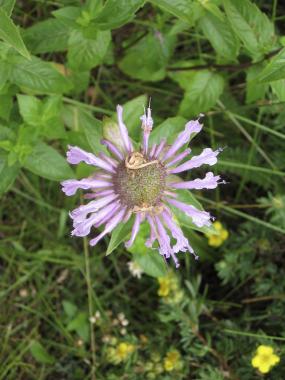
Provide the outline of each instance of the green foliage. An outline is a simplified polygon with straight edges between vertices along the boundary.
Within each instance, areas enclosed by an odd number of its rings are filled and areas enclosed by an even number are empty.
[[[9,18],[7,14],[4,10],[0,8],[0,38],[15,49],[21,54],[25,57],[29,59],[31,57],[30,56],[24,44],[19,32],[18,28],[14,25],[13,21]]]
[[[2,307],[0,314],[0,380],[30,379],[109,380],[187,379],[208,380],[258,380],[261,375],[250,363],[259,344],[269,345],[282,360],[265,376],[269,380],[284,378],[284,253],[285,205],[284,185],[285,159],[284,151],[285,93],[284,5],[282,1],[224,0],[86,0],[30,1],[0,0],[0,298]],[[96,154],[107,151],[100,142],[104,136],[120,147],[116,110],[117,103],[124,105],[123,115],[135,148],[139,149],[143,109],[150,104],[154,123],[149,144],[159,143],[164,137],[171,145],[190,118],[197,119],[202,112],[203,132],[190,141],[191,155],[197,155],[206,147],[225,147],[216,166],[205,166],[180,175],[185,180],[203,178],[210,170],[227,182],[214,191],[177,191],[177,198],[200,209],[206,208],[230,235],[219,247],[209,246],[209,235],[219,233],[212,228],[197,228],[186,214],[175,209],[175,218],[201,260],[196,261],[189,253],[177,253],[181,267],[177,271],[158,254],[156,242],[152,249],[144,246],[150,232],[147,223],[143,223],[133,245],[127,249],[124,244],[130,237],[134,216],[126,223],[121,223],[95,247],[88,247],[88,238],[70,237],[71,223],[69,212],[87,201],[82,197],[65,197],[60,190],[60,180],[93,176],[94,167],[82,164],[71,167],[65,159],[66,146],[74,145]],[[91,228],[95,236],[103,229]],[[168,362],[172,352],[175,363]]]

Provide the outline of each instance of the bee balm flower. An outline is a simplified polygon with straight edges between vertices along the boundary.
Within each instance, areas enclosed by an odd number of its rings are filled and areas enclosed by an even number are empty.
[[[79,236],[88,236],[93,226],[97,228],[104,225],[103,231],[90,241],[90,245],[94,246],[107,234],[120,224],[128,221],[130,217],[135,216],[130,239],[124,244],[129,248],[134,242],[142,222],[147,221],[150,227],[150,237],[145,243],[147,247],[151,247],[157,241],[159,253],[166,259],[172,258],[177,268],[179,264],[176,255],[179,251],[184,252],[188,251],[197,257],[180,227],[174,220],[170,205],[183,211],[197,227],[211,226],[211,217],[209,213],[182,202],[177,199],[176,189],[215,189],[220,182],[220,176],[216,176],[211,172],[206,173],[205,178],[188,181],[174,180],[172,175],[197,168],[204,164],[213,165],[217,162],[217,156],[221,150],[204,149],[202,153],[183,162],[190,152],[189,147],[182,151],[182,147],[188,143],[193,135],[200,132],[202,128],[199,120],[189,121],[171,146],[167,145],[166,139],[162,139],[160,143],[149,146],[149,139],[153,124],[150,107],[141,118],[142,123],[143,137],[140,149],[136,150],[133,145],[123,120],[123,109],[118,104],[117,109],[118,124],[121,140],[115,143],[106,139],[101,142],[109,150],[110,156],[100,152],[97,156],[83,150],[78,147],[70,146],[67,155],[67,161],[71,164],[77,164],[83,162],[99,169],[91,177],[78,180],[73,179],[62,182],[63,190],[68,197],[74,195],[78,189],[89,190],[85,197],[92,200],[87,204],[77,208],[70,213],[73,223],[72,235]],[[176,244],[171,244],[171,237],[176,240]]]

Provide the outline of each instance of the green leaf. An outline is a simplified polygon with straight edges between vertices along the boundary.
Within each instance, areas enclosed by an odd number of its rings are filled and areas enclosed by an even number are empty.
[[[109,117],[104,117],[103,120],[103,137],[113,143],[119,150],[123,151],[125,150],[123,140],[120,131],[119,127],[116,121]]]
[[[271,82],[276,80],[283,79],[285,78],[285,48],[283,48],[277,55],[272,58],[262,71],[258,77],[259,82]]]
[[[196,73],[191,82],[189,83],[188,88],[180,105],[179,113],[183,116],[187,118],[197,115],[202,112],[206,112],[214,106],[219,98],[223,91],[224,85],[224,81],[223,77],[219,74],[207,70],[203,70]]]
[[[66,179],[73,178],[74,174],[64,158],[53,148],[43,143],[38,143],[34,148],[31,154],[27,158],[24,164],[24,167],[35,174],[40,176],[51,180],[60,181]]]
[[[25,122],[33,126],[36,126],[41,123],[42,102],[40,100],[33,96],[26,95],[22,95],[18,94],[17,97],[19,106],[19,110],[22,117]]]
[[[158,81],[163,79],[166,75],[166,66],[172,53],[174,38],[164,34],[157,32],[153,34],[150,33],[133,46],[128,49],[126,54],[119,63],[119,68],[126,74],[133,78],[149,81]]]
[[[114,29],[119,27],[125,24],[133,18],[135,13],[139,8],[143,6],[145,0],[107,0],[105,3],[103,8],[98,15],[93,21],[95,25],[104,30],[109,29]]]
[[[282,80],[275,81],[271,83],[270,84],[271,88],[273,92],[277,97],[279,101],[285,101],[285,79],[280,79]]]
[[[49,354],[40,342],[33,340],[32,340],[30,344],[30,350],[32,355],[36,361],[42,364],[54,364],[55,360],[55,358]]]
[[[258,101],[256,100],[264,99],[265,95],[266,92],[268,88],[268,84],[261,83],[258,81],[258,77],[263,69],[263,65],[254,65],[247,70],[246,75],[246,103],[252,103]]]
[[[90,329],[89,324],[87,313],[83,312],[79,312],[74,319],[70,321],[70,322],[67,326],[67,330],[70,331],[76,331],[78,335],[82,338],[84,342],[88,342],[90,333]]]
[[[192,0],[150,0],[151,3],[159,7],[191,25],[193,25],[198,18],[203,14],[203,7],[199,3]]]
[[[158,249],[151,249],[146,247],[145,243],[148,238],[150,233],[148,223],[141,224],[140,230],[136,238],[134,244],[127,250],[132,253],[134,259],[143,270],[147,274],[151,276],[156,278],[165,276],[167,273],[167,264],[163,257],[159,254]]]
[[[243,43],[246,49],[252,57],[257,58],[266,52],[271,51],[276,39],[275,37],[273,24],[265,14],[254,4],[248,0],[230,1],[232,0],[223,0],[224,7],[228,20],[232,27],[235,33]]]
[[[133,218],[132,218],[126,223],[121,223],[113,230],[109,244],[106,252],[106,256],[110,255],[122,242],[127,240],[129,235],[131,232],[131,230],[133,222]]]
[[[69,91],[72,86],[69,80],[58,72],[51,63],[45,62],[38,58],[34,57],[29,60],[19,56],[13,56],[8,58],[11,66],[11,71],[10,78],[11,82],[19,86],[37,93],[44,94],[56,93],[60,94]]]
[[[150,136],[150,144],[154,144],[154,143],[158,144],[161,140],[162,138],[166,138],[167,139],[167,143],[169,144],[173,143],[177,136],[177,134],[183,130],[187,121],[186,119],[180,116],[169,118],[168,118],[162,123],[158,126],[154,128]]]
[[[187,90],[189,85],[193,79],[196,74],[196,72],[193,68],[192,70],[169,70],[168,72],[168,76],[178,84],[183,90]],[[195,60],[187,61],[181,60],[183,61],[176,61],[173,65],[172,63],[171,68],[183,68],[188,67],[186,68],[193,67],[199,65],[206,63],[205,62],[201,60]]]
[[[111,40],[111,36],[110,31],[97,31],[93,37],[89,38],[85,37],[82,31],[74,30],[71,35],[69,40],[68,59],[69,64],[72,69],[82,71],[91,69],[97,66],[102,63],[105,57]]]
[[[64,7],[52,12],[53,16],[64,23],[67,27],[76,28],[78,25],[77,26],[76,21],[81,15],[81,11],[80,7],[70,6],[66,6],[68,7]]]
[[[71,319],[72,318],[76,315],[78,309],[77,306],[70,302],[66,300],[65,300],[62,302],[64,311],[68,317],[69,318]]]
[[[57,19],[48,19],[37,23],[25,30],[23,36],[26,43],[29,48],[34,54],[38,54],[61,51],[67,50],[68,45],[68,41],[70,33],[70,29],[61,21]]]
[[[19,172],[19,168],[18,164],[15,164],[11,166],[8,166],[7,159],[6,155],[0,154],[0,179],[1,177],[0,184],[0,196],[6,192],[7,192],[14,182]]]
[[[7,121],[9,120],[11,109],[12,111],[13,101],[14,91],[8,86],[1,91],[0,92],[0,118],[1,118]]]
[[[155,250],[151,250],[149,249],[147,253],[143,254],[144,253],[135,253],[133,254],[135,262],[140,266],[144,273],[145,273],[150,276],[157,278],[159,277],[163,277],[167,275],[167,263],[159,253],[157,249]]]
[[[10,17],[12,13],[16,0],[0,0],[0,9],[1,7],[3,11]]]
[[[144,112],[144,108],[142,107],[146,106],[147,102],[147,96],[145,95],[141,95],[127,102],[123,105],[124,113],[124,121],[128,129],[129,135],[137,140],[138,142],[140,138],[139,136],[141,132],[141,123],[140,118],[143,114]]]
[[[217,53],[220,57],[230,61],[234,60],[238,54],[239,50],[239,42],[232,30],[230,26],[226,17],[222,13],[222,20],[209,12],[206,12],[204,16],[199,20],[199,24],[204,34],[210,42],[213,47]]]
[[[13,22],[8,16],[6,12],[2,9],[0,7],[0,38],[2,39],[20,53],[20,54],[29,59],[30,55],[27,49],[26,48],[19,31],[18,29]]]
[[[79,109],[78,114],[78,116],[79,122],[85,134],[86,138],[94,153],[98,153],[99,151],[103,151],[105,150],[104,146],[100,142],[103,136],[102,135],[102,122],[99,120],[95,118],[88,112]]]
[[[23,95],[17,95],[19,105],[20,113],[22,117],[26,123],[37,128],[40,134],[46,137],[54,139],[59,138],[65,138],[65,132],[63,124],[60,118],[61,104],[61,97],[57,95],[51,96],[42,101],[33,96]]]

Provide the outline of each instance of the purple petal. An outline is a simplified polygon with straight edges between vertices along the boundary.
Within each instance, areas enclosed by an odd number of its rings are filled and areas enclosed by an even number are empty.
[[[94,225],[100,221],[108,215],[108,214],[113,213],[120,207],[119,202],[113,202],[107,206],[97,212],[93,214],[88,218],[83,220],[80,217],[78,220],[74,218],[73,223],[74,229],[71,234],[74,236],[86,236],[89,234],[92,227]]]
[[[109,163],[113,168],[116,168],[118,166],[118,162],[114,159],[106,155],[105,153],[101,152],[100,151],[99,156],[100,158],[104,160],[104,161]]]
[[[115,216],[107,223],[103,232],[99,234],[96,238],[92,239],[89,244],[92,246],[95,246],[103,237],[114,229],[120,222],[123,218],[125,214],[126,210],[126,207],[117,212]]]
[[[194,224],[198,227],[209,226],[211,225],[211,216],[208,212],[199,210],[193,206],[184,203],[170,198],[166,198],[169,204],[173,205],[181,210],[188,216],[192,219]]]
[[[165,165],[166,167],[170,167],[177,163],[178,162],[182,160],[189,154],[190,154],[191,150],[192,149],[188,148],[187,149],[173,158],[170,162]]]
[[[166,143],[166,139],[162,139],[161,143],[160,143],[155,151],[155,154],[154,152],[153,158],[158,158],[164,148]]]
[[[149,158],[152,158],[154,155],[155,151],[157,147],[157,144],[154,144],[151,149],[149,156]]]
[[[71,218],[74,219],[80,220],[84,220],[89,213],[92,213],[97,211],[103,207],[107,205],[118,197],[118,195],[114,194],[109,195],[105,197],[102,197],[96,200],[92,201],[85,205],[82,205],[75,209],[70,213]]]
[[[148,107],[147,111],[147,115],[146,112],[140,118],[142,122],[143,136],[143,153],[146,155],[148,151],[148,147],[149,137],[152,130],[153,124],[153,120],[151,116],[151,111],[150,107]]]
[[[128,131],[123,121],[123,110],[122,106],[118,105],[117,104],[117,109],[118,123],[121,135],[123,140],[124,146],[127,152],[130,153],[133,151],[133,147],[130,139],[128,133]]]
[[[173,169],[168,172],[172,174],[178,173],[195,168],[197,168],[204,164],[207,164],[211,166],[217,163],[217,156],[221,151],[221,149],[214,151],[210,148],[207,148],[203,150],[201,154],[197,156],[193,156],[190,160]]]
[[[124,157],[120,150],[113,144],[108,140],[101,140],[101,144],[106,146],[109,151],[116,157],[121,161],[125,158]]]
[[[96,166],[101,168],[110,172],[115,172],[115,171],[111,165],[107,162],[97,157],[93,154],[85,151],[80,148],[74,146],[69,146],[69,150],[67,152],[67,161],[71,164],[77,164],[81,162],[85,162],[86,164]]]
[[[101,180],[96,180],[88,178],[84,178],[86,179],[78,180],[72,179],[61,182],[62,187],[62,191],[68,196],[74,195],[78,189],[85,189],[83,190],[90,189],[101,188],[110,187],[114,185],[110,182]]]
[[[184,236],[183,232],[179,226],[175,223],[170,213],[171,212],[164,210],[161,215],[163,219],[163,220],[172,234],[173,238],[177,241],[176,245],[173,247],[173,251],[176,253],[180,251],[184,252],[188,251],[194,255],[196,260],[198,258],[197,254],[196,256],[193,249],[190,245],[188,239]]]
[[[145,244],[147,248],[152,248],[154,242],[155,242],[157,234],[155,225],[153,220],[151,216],[147,214],[147,216],[146,216],[150,226],[150,238],[146,240]]]
[[[167,233],[165,229],[158,216],[155,216],[155,220],[157,228],[158,233],[157,238],[160,246],[159,250],[160,254],[164,256],[166,258],[172,257],[174,261],[176,268],[180,267],[178,260],[174,251],[171,247],[170,242],[170,238]]]
[[[130,240],[125,243],[125,247],[128,248],[130,248],[134,242],[135,239],[139,231],[140,226],[142,219],[142,217],[140,213],[137,213],[135,219],[134,225],[133,226]]]
[[[94,192],[85,194],[83,197],[85,199],[92,199],[105,196],[112,194],[114,194],[114,191],[110,189],[111,190],[98,190],[100,191],[95,190]]]
[[[190,181],[173,183],[167,184],[171,187],[178,189],[213,189],[217,187],[219,183],[224,183],[224,181],[220,181],[220,177],[219,175],[215,176],[212,172],[208,172],[205,177],[205,178],[201,179],[197,179]]]
[[[163,160],[167,160],[168,159],[176,153],[184,144],[188,143],[193,133],[199,133],[201,130],[203,125],[199,123],[199,120],[194,120],[188,122],[185,127],[185,130],[179,134],[177,138],[173,144],[169,149],[165,155],[164,154]]]

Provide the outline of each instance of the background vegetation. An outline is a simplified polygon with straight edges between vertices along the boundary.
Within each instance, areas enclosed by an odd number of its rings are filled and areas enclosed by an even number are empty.
[[[285,199],[284,187],[285,157],[284,140],[285,64],[284,5],[283,1],[217,0],[54,0],[0,0],[0,240],[0,380],[80,379],[164,379],[214,380],[225,379],[259,380],[262,376],[250,363],[258,344],[272,346],[282,360],[266,377],[273,380],[284,379],[285,299],[284,265]],[[87,239],[71,238],[68,212],[80,202],[79,198],[66,199],[60,189],[59,180],[89,174],[86,166],[78,166],[75,174],[65,161],[64,153],[69,143],[94,152],[99,151],[103,116],[113,117],[116,103],[125,104],[126,122],[134,139],[138,139],[140,132],[139,116],[148,97],[151,97],[156,136],[167,136],[170,142],[189,119],[203,112],[205,129],[192,145],[194,153],[205,146],[226,147],[215,170],[229,182],[215,191],[194,194],[229,233],[229,238],[216,247],[209,246],[207,236],[179,220],[200,257],[199,263],[181,253],[181,270],[166,268],[144,248],[142,232],[131,251],[127,252],[121,242],[128,232],[125,228],[118,230],[96,247],[89,250]],[[132,260],[145,272],[140,279],[134,277],[127,264]]]

